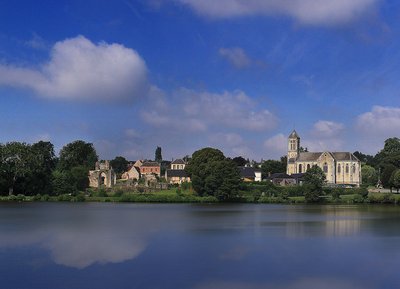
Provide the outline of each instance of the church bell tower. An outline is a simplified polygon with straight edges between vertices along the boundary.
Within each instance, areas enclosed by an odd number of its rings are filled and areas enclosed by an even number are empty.
[[[296,169],[296,160],[299,155],[300,147],[300,138],[296,131],[294,129],[293,132],[289,135],[288,139],[288,143],[287,166],[287,174],[290,175],[297,172]]]

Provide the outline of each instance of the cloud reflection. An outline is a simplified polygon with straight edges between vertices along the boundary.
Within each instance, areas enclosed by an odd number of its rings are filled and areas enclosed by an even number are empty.
[[[164,217],[158,212],[152,215],[147,212],[145,224],[143,211],[138,206],[134,208],[128,206],[112,208],[103,205],[95,204],[79,206],[75,204],[71,206],[63,205],[43,208],[52,210],[51,212],[44,210],[31,210],[27,213],[28,208],[22,208],[20,212],[26,214],[21,218],[12,218],[14,222],[12,227],[1,228],[0,235],[0,248],[8,248],[24,246],[32,246],[41,247],[49,250],[54,262],[58,264],[81,269],[94,264],[117,263],[133,259],[138,256],[146,249],[147,241],[151,234],[157,232],[168,218]]]

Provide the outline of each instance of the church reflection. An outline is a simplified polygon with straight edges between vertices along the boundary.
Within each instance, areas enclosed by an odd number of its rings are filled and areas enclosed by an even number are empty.
[[[333,208],[335,207],[322,210],[323,214],[304,220],[294,221],[288,221],[285,226],[286,230],[286,236],[290,238],[296,238],[310,236],[325,236],[329,237],[342,236],[352,236],[360,234],[363,222],[362,213],[358,210],[348,210],[350,209],[343,210],[340,208]]]

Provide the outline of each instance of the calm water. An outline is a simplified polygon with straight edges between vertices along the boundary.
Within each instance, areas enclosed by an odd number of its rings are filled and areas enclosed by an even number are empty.
[[[172,205],[124,204],[64,204],[33,203],[29,204],[0,204],[0,289],[52,288],[135,288],[254,289],[265,288],[270,289],[363,288],[400,288],[400,208],[387,206],[295,206],[273,205]]]

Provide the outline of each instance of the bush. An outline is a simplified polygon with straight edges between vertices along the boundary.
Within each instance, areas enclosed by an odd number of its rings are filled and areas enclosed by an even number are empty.
[[[124,192],[120,189],[118,190],[114,193],[114,197],[121,197],[122,196]]]
[[[79,202],[84,202],[86,199],[84,194],[82,193],[80,193],[76,195],[72,200],[72,201]]]
[[[57,196],[57,201],[64,202],[70,202],[72,200],[72,196],[68,194],[63,194],[65,195],[61,195]]]
[[[393,194],[389,193],[372,193],[368,195],[368,200],[370,203],[387,204],[395,204],[396,202],[396,200]]]

